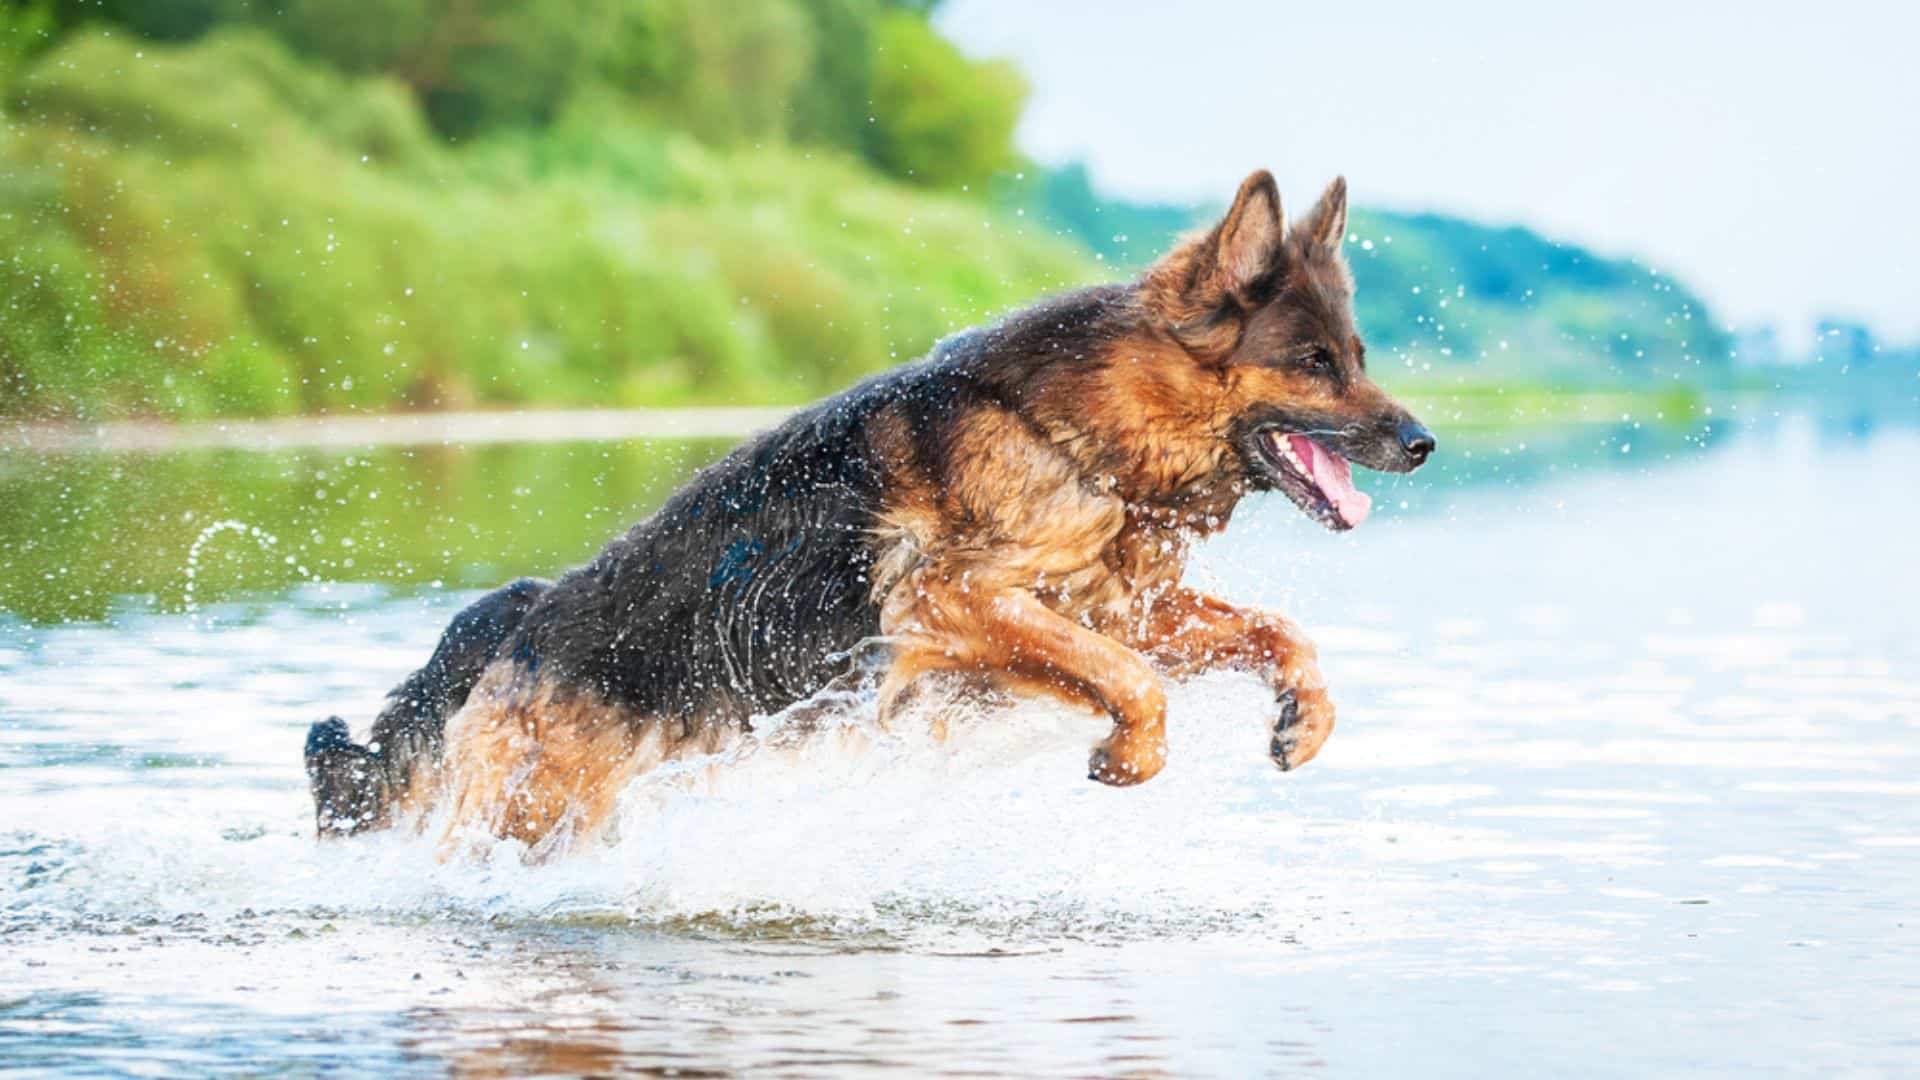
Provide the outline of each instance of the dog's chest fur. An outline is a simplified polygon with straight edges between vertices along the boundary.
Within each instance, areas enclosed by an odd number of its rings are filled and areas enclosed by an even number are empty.
[[[1015,589],[1032,592],[1057,612],[1092,628],[1138,617],[1144,602],[1179,583],[1190,548],[1198,538],[1224,528],[1242,491],[1237,482],[1210,478],[1187,484],[1171,484],[1150,501],[1129,498],[1136,477],[1094,471],[1076,457],[1071,444],[1049,440],[1022,419],[1003,409],[981,409],[960,421],[953,452],[937,470],[884,451],[896,434],[883,422],[873,432],[884,456],[896,462],[890,500],[875,531],[874,598],[881,608],[883,633],[910,616],[916,595],[930,577],[971,590]]]

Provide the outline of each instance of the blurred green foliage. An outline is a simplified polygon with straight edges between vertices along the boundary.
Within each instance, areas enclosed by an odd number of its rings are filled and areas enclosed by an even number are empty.
[[[1205,214],[1198,208],[1101,200],[1083,168],[1042,169],[1019,160],[1011,141],[1026,89],[1010,66],[967,58],[930,26],[926,0],[657,0],[628,4],[574,0],[0,0],[0,413],[51,417],[198,416],[531,404],[649,404],[802,401],[923,350],[941,335],[1046,293],[1142,265]],[[1513,230],[1492,230],[1447,218],[1355,213],[1354,259],[1364,323],[1379,355],[1415,374],[1569,384],[1688,379],[1725,361],[1727,346],[1693,296],[1644,270]]]
[[[970,62],[919,18],[903,12],[885,15],[877,24],[872,154],[875,161],[892,174],[939,186],[966,186],[985,183],[993,174],[1015,164],[1011,138],[1027,91],[1018,73],[1009,64]]]
[[[54,0],[27,0],[10,6],[0,6],[0,80],[8,79],[24,61],[53,41],[58,25]]]
[[[1725,381],[1732,375],[1732,336],[1712,319],[1703,301],[1685,286],[1631,259],[1606,258],[1519,227],[1492,227],[1438,214],[1409,214],[1355,209],[1350,220],[1346,253],[1356,280],[1356,304],[1375,368],[1431,382],[1534,385],[1570,389],[1643,388]],[[1210,224],[1224,208],[1132,203],[1099,197],[1083,166],[1032,170],[996,181],[995,196],[1028,216],[1054,225],[1118,269],[1135,269],[1163,253],[1181,234]]]
[[[1031,168],[995,178],[992,189],[996,201],[1015,207],[1020,214],[1049,222],[1096,254],[1096,258],[1129,268],[1141,267],[1163,254],[1183,233],[1209,226],[1224,206],[1203,208],[1194,205],[1145,203],[1103,198],[1097,193],[1085,165],[1072,163],[1058,168]]]
[[[1013,160],[1011,134],[1026,90],[1017,72],[1003,63],[969,61],[927,24],[936,0],[693,0],[540,0],[0,0],[0,27],[36,19],[66,33],[89,27],[116,28],[155,42],[185,42],[227,28],[251,28],[278,38],[300,56],[347,73],[385,76],[406,86],[438,133],[461,140],[504,127],[546,125],[582,94],[612,88],[630,106],[707,140],[786,138],[851,150],[895,176],[937,185],[976,181]]]
[[[602,60],[612,85],[649,107],[655,115],[712,143],[785,137],[796,125],[791,103],[827,92],[810,84],[827,39],[804,7],[789,0],[771,0],[742,4],[711,4],[698,0],[658,0],[638,7],[618,26],[619,39]],[[865,91],[863,80],[838,89],[854,95]]]
[[[1348,251],[1376,358],[1384,349],[1401,367],[1451,378],[1553,385],[1563,388],[1596,388],[1625,385],[1654,388],[1725,380],[1732,372],[1732,337],[1713,321],[1702,299],[1678,283],[1637,261],[1604,257],[1518,227],[1493,228],[1439,215],[1355,211],[1350,221]]]
[[[0,613],[43,622],[106,618],[116,610],[183,610],[190,598],[208,601],[246,591],[294,589],[311,579],[368,582],[399,588],[485,588],[524,574],[546,574],[589,557],[609,536],[656,507],[693,471],[724,454],[731,441],[651,441],[403,447],[356,451],[197,451],[140,457],[21,453],[0,460],[0,557]],[[210,533],[193,578],[181,574],[188,552],[210,525],[238,519],[274,538],[270,548],[242,533]]]
[[[924,349],[942,334],[1087,276],[1088,263],[1068,242],[1008,221],[980,200],[890,183],[854,156],[785,141],[702,140],[639,109],[615,88],[576,94],[544,125],[505,125],[453,146],[436,132],[404,82],[308,62],[259,29],[221,30],[181,47],[98,30],[73,32],[14,80],[0,164],[0,411],[38,415],[207,415],[524,403],[626,404],[805,400]]]

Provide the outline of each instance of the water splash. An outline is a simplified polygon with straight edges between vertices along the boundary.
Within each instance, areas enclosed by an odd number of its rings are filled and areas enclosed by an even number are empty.
[[[1270,884],[1282,846],[1298,835],[1283,807],[1285,779],[1263,760],[1258,711],[1265,693],[1254,680],[1228,676],[1176,690],[1178,763],[1151,789],[1116,791],[1084,780],[1086,754],[1110,722],[1040,702],[980,708],[958,721],[949,708],[944,740],[909,719],[878,728],[868,699],[842,721],[798,738],[777,722],[710,758],[667,766],[635,780],[622,795],[613,837],[579,844],[562,857],[528,862],[517,842],[501,842],[472,858],[442,859],[434,826],[319,844],[291,765],[274,769],[274,783],[237,789],[215,772],[152,777],[149,784],[63,793],[91,806],[87,837],[56,858],[58,871],[21,898],[30,907],[111,917],[253,910],[492,920],[614,920],[653,925],[693,922],[748,928],[802,923],[901,935],[923,924],[1027,932],[1235,924],[1270,909],[1275,899]]]
[[[189,548],[185,566],[184,608],[186,613],[197,621],[199,609],[196,593],[197,579],[202,550],[210,539],[225,532],[232,532],[251,537],[262,550],[270,554],[278,550],[278,537],[254,525],[235,519],[224,519],[210,524],[201,530]],[[284,564],[290,566],[307,582],[314,582],[318,580],[312,572],[292,555],[284,555]]]

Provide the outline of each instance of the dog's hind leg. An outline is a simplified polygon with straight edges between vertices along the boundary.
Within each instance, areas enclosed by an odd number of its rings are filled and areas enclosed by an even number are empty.
[[[536,860],[556,854],[577,840],[597,835],[614,815],[621,792],[634,777],[681,753],[718,751],[717,730],[670,738],[687,730],[680,724],[662,724],[585,694],[559,692],[528,678],[510,658],[492,665],[464,707],[447,723],[445,757],[437,784],[445,805],[435,812],[447,823],[440,845],[447,856],[486,838],[519,840],[528,846],[528,856]]]
[[[454,617],[429,660],[390,693],[365,746],[353,742],[347,724],[335,716],[311,727],[305,746],[306,767],[315,804],[317,830],[322,835],[350,834],[391,824],[394,808],[404,798],[420,770],[440,759],[446,720],[464,704],[483,670],[549,584],[535,579],[521,579],[481,598]]]

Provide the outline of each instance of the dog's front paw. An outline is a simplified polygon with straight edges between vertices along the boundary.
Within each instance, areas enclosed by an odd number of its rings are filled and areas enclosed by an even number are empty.
[[[1270,757],[1281,770],[1288,771],[1299,767],[1316,756],[1334,727],[1334,708],[1323,690],[1301,691],[1289,688],[1280,691],[1276,699],[1277,708],[1269,750]]]
[[[1089,764],[1089,779],[1113,786],[1130,786],[1144,782],[1156,775],[1165,765],[1167,749],[1164,737],[1158,734],[1134,734],[1123,729],[1116,732],[1092,752]]]

